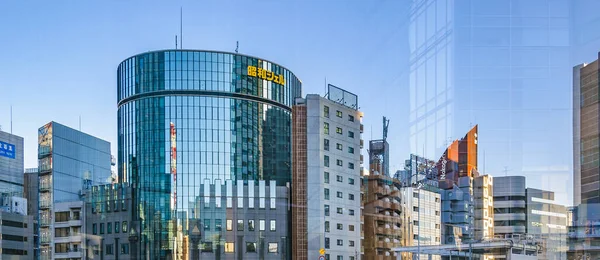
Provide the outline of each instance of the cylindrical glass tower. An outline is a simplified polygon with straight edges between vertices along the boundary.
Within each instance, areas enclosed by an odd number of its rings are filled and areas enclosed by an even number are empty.
[[[125,59],[118,68],[118,182],[129,182],[133,188],[132,224],[129,233],[132,253],[139,259],[173,259],[178,256],[192,259],[290,259],[288,191],[291,180],[291,107],[295,98],[301,96],[301,82],[286,68],[268,61],[235,53],[185,50],[167,50],[144,53]]]

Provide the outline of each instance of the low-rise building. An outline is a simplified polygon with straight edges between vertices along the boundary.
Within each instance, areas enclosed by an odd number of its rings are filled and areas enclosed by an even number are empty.
[[[407,246],[418,246],[441,245],[441,198],[440,191],[437,185],[424,184],[419,187],[409,187],[403,188],[403,200],[405,203],[405,209],[410,213],[410,217],[407,222],[402,225],[408,229]],[[418,257],[414,257],[411,259],[432,260],[442,259],[440,255],[434,255],[422,254]]]
[[[402,203],[402,186],[399,180],[385,175],[377,174],[364,176],[362,184],[363,193],[362,204],[363,202],[364,236],[363,244],[364,250],[364,259],[385,260],[397,259],[397,254],[391,249],[408,245],[409,243],[408,237],[413,235],[406,229],[402,228],[403,223],[408,223],[410,214],[405,213]],[[408,254],[401,256],[408,257]]]
[[[131,210],[131,189],[126,182],[117,184],[112,184],[93,186],[90,192],[86,193],[86,222],[85,229],[87,246],[85,251],[88,259],[99,259],[110,260],[114,259],[125,260],[130,259],[130,252],[131,248],[128,234],[130,226],[132,213]]]
[[[71,202],[64,202],[56,203],[53,208],[54,218],[54,231],[51,238],[41,236],[41,241],[51,241],[51,248],[53,248],[53,259],[67,259],[71,260],[78,259],[85,259],[84,251],[83,250],[85,242],[85,234],[83,229],[85,226],[85,213],[83,201],[73,201]]]
[[[527,239],[539,245],[541,249],[538,254],[538,259],[566,259],[567,249],[567,211],[566,207],[557,203],[554,199],[554,192],[530,188],[526,188],[526,178],[521,176],[494,177],[494,221],[496,237],[505,238],[509,238],[514,240],[523,239]]]
[[[0,260],[19,260],[32,259],[34,258],[33,235],[33,220],[32,216],[26,214],[27,209],[26,208],[27,203],[24,198],[12,197],[5,197],[1,198],[3,206],[0,209]]]

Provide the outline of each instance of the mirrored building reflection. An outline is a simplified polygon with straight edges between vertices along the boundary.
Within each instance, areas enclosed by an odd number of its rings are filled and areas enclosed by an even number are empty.
[[[535,0],[531,1],[509,0],[475,1],[416,0],[412,2],[408,34],[410,54],[409,69],[410,151],[420,153],[425,150],[424,157],[434,158],[443,152],[448,144],[471,126],[478,124],[482,127],[480,153],[488,158],[482,171],[500,173],[506,170],[513,174],[522,174],[540,181],[540,188],[555,190],[566,203],[567,191],[571,165],[570,160],[556,160],[556,158],[570,158],[571,141],[568,135],[571,126],[562,123],[570,120],[570,95],[571,10],[575,1],[559,0]],[[550,176],[561,181],[551,183],[545,180]]]

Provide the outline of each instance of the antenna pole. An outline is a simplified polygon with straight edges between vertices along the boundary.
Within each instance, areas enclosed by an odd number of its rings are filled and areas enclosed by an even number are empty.
[[[235,52],[238,53],[239,47],[239,41],[236,41],[236,47]]]
[[[10,130],[11,134],[13,134],[13,130],[12,132],[13,126],[13,119],[12,108],[12,104],[10,107]]]
[[[182,40],[183,40],[182,27],[182,7],[180,7],[180,49],[184,48],[183,47]]]
[[[175,39],[175,46],[176,48],[174,49],[178,49],[178,39],[176,34]]]
[[[326,97],[329,93],[327,91],[327,83],[326,76],[324,80],[325,80],[325,86],[324,84],[325,92]]]

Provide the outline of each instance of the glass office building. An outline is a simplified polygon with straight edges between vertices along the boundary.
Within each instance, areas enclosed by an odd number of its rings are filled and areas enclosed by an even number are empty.
[[[105,184],[111,180],[111,164],[110,143],[106,141],[60,124],[51,121],[38,129],[38,209],[39,228],[37,232],[39,237],[39,250],[40,260],[65,257],[64,247],[74,250],[73,248],[80,248],[83,241],[79,240],[72,240],[64,246],[62,251],[57,249],[55,245],[55,223],[66,221],[57,218],[64,209],[56,208],[57,203],[63,203],[81,201],[85,190],[89,189],[92,185]],[[59,228],[66,223],[59,223]]]
[[[133,189],[133,222],[130,226],[131,253],[142,259],[171,259],[181,257],[223,259],[290,259],[288,192],[291,180],[291,107],[295,98],[301,96],[301,82],[286,68],[265,60],[235,53],[185,50],[167,50],[144,53],[126,59],[118,67],[118,176],[119,182],[130,182]]]

